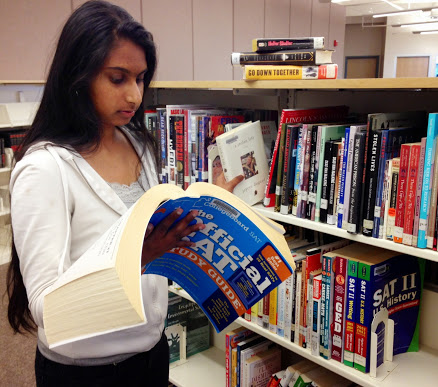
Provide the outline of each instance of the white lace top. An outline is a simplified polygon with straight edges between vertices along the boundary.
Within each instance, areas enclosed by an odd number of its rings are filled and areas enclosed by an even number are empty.
[[[115,192],[127,207],[129,208],[148,190],[150,186],[143,168],[141,170],[138,180],[129,185],[121,184],[113,182],[108,182],[108,184]]]

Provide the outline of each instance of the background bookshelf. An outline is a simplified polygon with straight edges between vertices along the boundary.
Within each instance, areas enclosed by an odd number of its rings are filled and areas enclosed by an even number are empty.
[[[148,102],[152,105],[199,103],[222,107],[276,110],[280,112],[282,108],[307,108],[331,105],[348,105],[352,112],[360,113],[415,110],[438,111],[438,78],[403,78],[401,79],[357,79],[289,81],[199,81],[153,82],[148,93]],[[438,293],[425,289],[422,301],[420,339],[421,349],[419,353],[412,353],[395,356],[394,360],[397,364],[396,368],[388,374],[380,367],[377,380],[335,362],[314,357],[307,351],[243,319],[238,319],[236,324],[245,326],[268,338],[286,348],[348,378],[359,385],[374,386],[417,385],[421,379],[422,386],[435,385],[438,378],[438,369],[436,365],[438,358],[438,336],[434,323],[437,317]],[[205,377],[213,387],[214,380],[218,381],[218,386],[224,386],[224,334],[213,334],[213,348],[189,358],[187,363],[171,368],[171,382],[178,386],[196,386],[197,381],[205,382]],[[265,215],[275,220],[368,244],[424,258],[438,263],[438,252],[401,245],[392,242],[351,234],[332,226],[301,219],[288,215],[281,215],[259,205],[255,208]],[[15,101],[19,92],[31,98],[40,94],[37,90],[43,87],[42,82],[16,83],[0,81],[0,103]],[[207,375],[201,377],[200,372],[206,371]],[[182,290],[177,293],[187,297]]]

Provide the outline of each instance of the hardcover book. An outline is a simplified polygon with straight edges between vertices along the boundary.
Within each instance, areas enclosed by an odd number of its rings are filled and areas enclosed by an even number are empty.
[[[277,372],[281,370],[281,350],[279,347],[275,347],[259,353],[248,359],[245,363],[244,368],[244,372],[246,372],[246,379],[248,382],[247,386],[260,387],[265,387],[269,381],[272,374]]]
[[[148,264],[143,271],[148,274],[158,274],[176,282],[186,290],[209,318],[218,332],[222,330],[259,300],[291,275],[295,266],[281,226],[257,213],[236,196],[221,188],[207,183],[194,183],[185,191],[172,184],[163,184],[152,187],[68,270],[64,272],[52,286],[44,301],[44,323],[48,342],[51,347],[147,323],[142,301],[141,288],[140,264],[144,237],[148,223],[156,224],[177,208],[182,208],[184,217],[192,208],[199,211],[196,222],[205,224],[205,228],[188,236],[188,240],[197,244],[193,247],[174,248]]]
[[[231,55],[231,61],[232,65],[240,66],[243,65],[258,65],[262,64],[273,65],[279,64],[296,65],[313,65],[328,64],[332,63],[332,56],[333,50],[321,50],[310,49],[306,50],[285,51],[268,53],[244,52],[233,52]]]
[[[321,64],[323,65],[308,66],[300,65],[302,66],[294,65],[245,65],[244,67],[243,80],[296,80],[319,79],[336,79],[338,71],[338,64]]]
[[[225,178],[228,181],[239,175],[244,175],[244,180],[236,186],[233,193],[249,205],[255,204],[263,200],[264,196],[264,190],[268,176],[269,171],[268,162],[266,156],[260,121],[244,124],[231,131],[223,134],[216,138],[218,150]]]
[[[286,50],[313,49],[324,49],[324,37],[298,37],[296,38],[257,38],[252,40],[252,50],[255,52],[268,52]]]

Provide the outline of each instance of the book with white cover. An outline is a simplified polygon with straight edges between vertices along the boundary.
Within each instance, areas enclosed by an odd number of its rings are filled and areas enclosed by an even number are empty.
[[[244,124],[229,132],[224,133],[217,137],[216,140],[224,174],[227,181],[229,181],[235,177],[240,175],[244,175],[244,180],[235,187],[234,194],[250,205],[256,204],[264,199],[264,191],[269,171],[260,121],[257,121]]]

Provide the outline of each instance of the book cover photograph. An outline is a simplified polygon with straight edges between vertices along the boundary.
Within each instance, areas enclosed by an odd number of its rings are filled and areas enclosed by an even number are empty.
[[[44,307],[44,323],[48,342],[51,347],[147,323],[141,292],[140,263],[144,236],[149,222],[156,224],[177,208],[182,208],[182,218],[192,209],[197,210],[196,222],[205,224],[205,228],[186,237],[196,243],[196,247],[171,249],[161,257],[146,265],[143,271],[145,275],[156,274],[166,277],[184,288],[205,313],[217,331],[221,331],[253,305],[291,275],[295,267],[291,253],[283,235],[284,230],[282,226],[257,213],[235,195],[219,187],[206,183],[194,183],[185,191],[175,185],[161,184],[150,189],[67,271],[61,275],[45,298]]]

